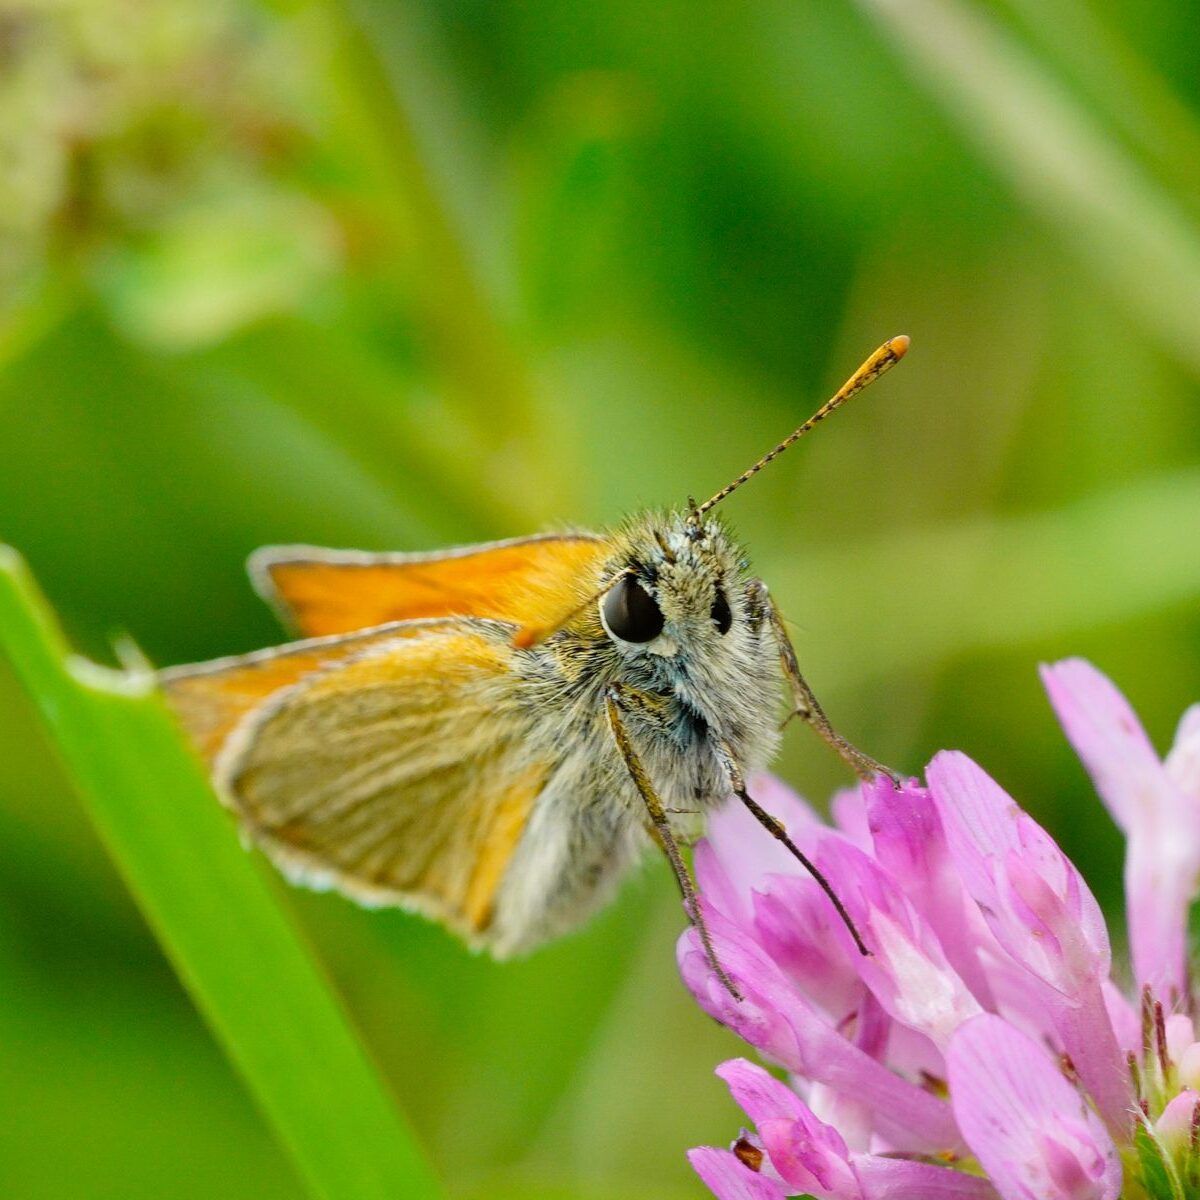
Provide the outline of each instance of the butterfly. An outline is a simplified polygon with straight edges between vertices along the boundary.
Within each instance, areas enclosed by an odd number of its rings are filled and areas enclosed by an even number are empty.
[[[811,419],[706,502],[632,517],[610,532],[562,531],[429,553],[374,553],[295,546],[260,548],[250,558],[251,582],[302,640],[244,655],[167,669],[160,676],[169,700],[210,769],[216,790],[250,837],[294,882],[338,890],[367,905],[398,905],[422,913],[499,958],[524,952],[576,926],[610,898],[627,869],[655,842],[667,857],[716,973],[738,995],[713,950],[681,848],[683,818],[734,796],[813,873],[864,950],[842,903],[782,827],[750,794],[745,780],[769,762],[778,744],[780,685],[787,687],[793,709],[865,779],[889,771],[836,734],[802,675],[782,618],[764,583],[748,574],[742,549],[713,509],[826,416],[896,363],[909,347],[903,335],[881,345]]]

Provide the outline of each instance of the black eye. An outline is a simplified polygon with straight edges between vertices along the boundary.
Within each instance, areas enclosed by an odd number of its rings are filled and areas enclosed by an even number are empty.
[[[664,625],[664,618],[655,601],[633,577],[626,575],[613,586],[604,598],[602,610],[605,622],[610,632],[618,638],[631,643],[645,643],[660,635]]]
[[[727,598],[722,588],[718,585],[716,589],[715,596],[710,615],[719,633],[723,636],[728,632],[732,624],[732,612]]]

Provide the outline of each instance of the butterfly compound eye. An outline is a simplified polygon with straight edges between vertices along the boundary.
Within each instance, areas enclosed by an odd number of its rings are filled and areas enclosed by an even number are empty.
[[[642,586],[631,576],[625,575],[608,592],[602,604],[603,617],[608,630],[616,637],[631,643],[643,643],[651,641],[661,633],[664,625],[664,618],[656,602]]]
[[[728,632],[732,624],[732,612],[724,590],[718,584],[710,614],[719,634],[723,636]]]

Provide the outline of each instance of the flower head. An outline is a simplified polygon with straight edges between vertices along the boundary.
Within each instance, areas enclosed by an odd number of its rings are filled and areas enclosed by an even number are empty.
[[[943,752],[928,766],[925,784],[878,781],[838,797],[832,828],[773,780],[756,781],[787,814],[793,838],[831,881],[872,953],[860,955],[825,895],[792,859],[759,848],[739,810],[730,805],[715,818],[695,860],[704,909],[720,958],[745,999],[737,1003],[714,976],[694,930],[685,931],[678,949],[683,978],[701,1005],[789,1075],[787,1083],[742,1058],[717,1070],[754,1125],[729,1150],[704,1146],[691,1153],[692,1165],[720,1200],[779,1200],[798,1195],[830,1200],[1152,1200],[1200,1195],[1200,1045],[1193,1026],[1186,949],[1187,912],[1200,883],[1200,705],[1183,717],[1172,753],[1160,761],[1124,697],[1093,667],[1075,659],[1044,669],[1054,710],[1128,842],[1125,884],[1136,995],[1129,999],[1113,981],[1111,943],[1100,908],[1080,873],[1048,834],[984,771],[963,754]]]

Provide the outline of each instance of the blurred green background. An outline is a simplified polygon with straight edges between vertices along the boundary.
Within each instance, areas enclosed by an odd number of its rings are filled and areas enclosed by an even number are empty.
[[[1195,72],[1193,7],[1179,0],[909,0],[609,3],[338,0],[1,0],[0,5],[0,537],[24,552],[81,649],[109,662],[112,635],[128,631],[158,665],[252,649],[281,636],[242,575],[246,552],[268,541],[408,549],[618,520],[628,510],[710,493],[786,434],[884,337],[906,331],[914,347],[903,367],[731,501],[727,511],[789,618],[810,680],[841,730],[876,756],[914,771],[940,746],[966,748],[1023,800],[1080,863],[1109,912],[1120,912],[1120,843],[1052,722],[1034,673],[1037,660],[1083,653],[1121,683],[1162,747],[1184,705],[1200,696],[1200,76]],[[417,919],[283,888],[455,1197],[545,1200],[698,1196],[683,1150],[733,1136],[738,1118],[710,1069],[740,1047],[690,1005],[672,967],[680,916],[668,871],[654,861],[586,931],[515,965],[493,966]],[[298,1180],[182,991],[101,849],[16,684],[0,665],[0,1186],[7,1197],[297,1197]],[[818,802],[846,781],[837,762],[802,729],[789,731],[780,773]]]

